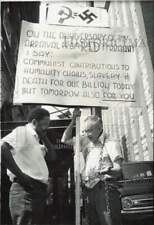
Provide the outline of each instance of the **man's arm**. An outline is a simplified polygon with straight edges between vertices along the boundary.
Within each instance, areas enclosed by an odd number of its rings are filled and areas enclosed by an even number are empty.
[[[24,183],[29,185],[32,188],[31,180],[29,176],[23,173],[16,163],[13,157],[11,152],[12,148],[13,147],[8,144],[9,143],[4,142],[1,147],[1,153],[2,161],[7,168],[17,177],[18,177],[20,181]]]
[[[69,125],[64,132],[61,140],[62,143],[69,144],[73,145],[72,137],[73,139],[72,133],[75,122],[75,120],[73,117],[72,120]]]
[[[122,169],[121,171],[123,159],[121,154],[121,150],[120,143],[117,141],[113,141],[115,142],[109,142],[107,146],[108,146],[107,151],[113,163],[113,167],[108,170],[110,171],[107,171],[107,174],[116,179],[120,177],[121,177]]]
[[[113,162],[113,167],[111,168],[102,169],[104,170],[100,172],[103,176],[104,173],[104,178],[107,179],[119,179],[117,178],[121,177],[122,169],[121,171],[122,164],[122,160],[123,162],[122,158],[121,158],[117,159],[117,160]]]
[[[73,138],[72,134],[73,128],[75,124],[76,121],[76,117],[80,116],[81,114],[80,110],[77,108],[76,108],[73,113],[72,121],[71,122],[64,132],[61,140],[62,143],[74,145],[73,144],[72,138]]]
[[[112,176],[115,178],[119,178],[121,175],[122,169],[121,171],[122,164],[122,160],[123,162],[122,158],[121,158],[117,159],[117,160],[113,162],[113,168],[110,169],[107,174],[111,175]]]
[[[11,146],[7,143],[4,142],[1,147],[1,151],[2,161],[7,168],[16,176],[17,176],[17,177],[22,175],[22,171],[20,169],[17,165],[11,153],[12,147],[13,146]]]

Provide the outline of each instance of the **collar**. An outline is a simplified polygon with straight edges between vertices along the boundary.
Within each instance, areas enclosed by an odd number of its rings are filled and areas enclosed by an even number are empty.
[[[103,144],[103,147],[106,141],[107,137],[107,136],[104,132],[99,139],[99,142]]]
[[[97,141],[94,143],[93,142],[89,140],[89,143],[91,147],[104,147],[104,146],[106,142],[106,138],[107,138],[106,134],[102,134],[101,137],[99,137]]]
[[[29,132],[34,136],[38,138],[38,135],[34,128],[34,126],[30,123],[29,122],[26,126]]]

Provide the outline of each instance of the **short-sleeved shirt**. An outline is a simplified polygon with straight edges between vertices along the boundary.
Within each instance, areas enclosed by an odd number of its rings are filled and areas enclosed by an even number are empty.
[[[23,173],[24,173],[35,179],[36,179],[44,183],[47,183],[49,174],[46,162],[44,157],[47,150],[45,146],[41,144],[40,144],[38,135],[37,134],[32,125],[33,124],[26,124],[28,125],[18,127],[16,128],[9,134],[2,139],[2,143],[5,142],[9,144],[12,148],[11,152],[16,163]],[[8,172],[7,172],[9,176],[12,182],[15,176],[14,174],[13,174],[8,170]]]
[[[112,168],[114,163],[115,162],[122,157],[119,141],[108,140],[104,140],[102,141],[98,140],[98,142],[94,144],[85,136],[81,138],[80,145],[81,150],[80,155],[80,173],[81,173],[86,186],[90,188],[93,188],[101,179],[101,175],[100,177],[99,172],[103,170],[103,169]],[[76,155],[75,156],[75,165],[77,160]],[[75,138],[74,140],[74,149],[75,147]],[[75,171],[77,169],[76,166],[75,167]]]

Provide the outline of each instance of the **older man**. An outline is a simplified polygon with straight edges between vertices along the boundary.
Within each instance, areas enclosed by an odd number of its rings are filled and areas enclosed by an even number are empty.
[[[105,138],[105,135],[103,135],[103,127],[102,120],[97,116],[88,116],[85,121],[85,135],[81,137],[80,142],[81,148],[81,152],[82,166],[81,170],[83,182],[85,185],[87,192],[89,204],[88,205],[88,209],[89,225],[121,225],[120,204],[119,193],[115,187],[112,187],[112,190],[108,192],[105,184],[107,179],[117,179],[121,174],[121,168],[122,158],[120,150],[120,146],[118,142],[109,140]],[[75,139],[72,135],[72,130],[76,120],[76,116],[80,116],[80,112],[77,108],[73,113],[73,117],[71,122],[65,131],[62,138],[62,142],[68,144],[75,145]],[[100,136],[104,136],[101,141]]]

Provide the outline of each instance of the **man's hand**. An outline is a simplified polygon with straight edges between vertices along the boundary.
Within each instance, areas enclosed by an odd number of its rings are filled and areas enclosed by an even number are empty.
[[[110,181],[114,179],[113,176],[106,174],[104,175],[102,180],[105,181]]]
[[[41,130],[37,131],[37,133],[40,139],[44,139],[45,138],[47,134],[47,130]]]
[[[99,171],[99,174],[103,175],[108,173],[110,171],[111,167],[107,167]]]
[[[81,112],[79,108],[75,108],[73,112],[73,116],[72,119],[76,119],[76,118],[81,116]]]

